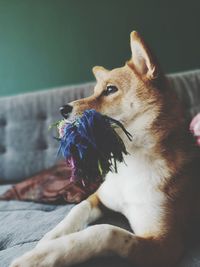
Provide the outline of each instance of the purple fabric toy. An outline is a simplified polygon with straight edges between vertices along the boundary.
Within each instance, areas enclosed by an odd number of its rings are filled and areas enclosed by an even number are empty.
[[[56,138],[60,143],[60,145],[58,153],[61,153],[66,160],[67,163],[73,170],[72,180],[81,179],[83,184],[99,182],[102,182],[106,174],[110,171],[117,172],[117,162],[124,162],[123,155],[128,153],[122,140],[116,132],[115,129],[117,127],[124,131],[128,139],[131,140],[131,135],[120,122],[109,117],[101,114],[93,110],[86,110],[82,116],[78,117],[73,121],[62,120],[53,125],[57,127],[58,137]]]

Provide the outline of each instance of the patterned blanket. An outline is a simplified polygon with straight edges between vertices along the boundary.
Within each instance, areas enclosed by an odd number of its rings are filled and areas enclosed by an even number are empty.
[[[65,162],[59,162],[58,164],[51,168],[43,171],[32,177],[22,182],[16,184],[10,189],[0,196],[0,200],[22,200],[53,204],[78,203],[89,196],[91,194],[98,188],[99,184],[92,184],[85,186],[79,181],[74,182],[70,180],[71,174],[71,170],[66,166]]]

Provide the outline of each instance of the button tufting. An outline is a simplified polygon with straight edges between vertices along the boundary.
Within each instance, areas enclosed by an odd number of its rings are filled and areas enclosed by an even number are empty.
[[[48,149],[48,146],[46,142],[39,142],[38,145],[38,149],[40,150],[44,150]]]
[[[45,142],[42,147],[43,151],[44,150],[48,149],[48,146]]]
[[[47,115],[43,113],[39,113],[41,114],[38,114],[37,118],[40,120],[46,120],[47,119]]]
[[[2,145],[0,145],[0,153],[2,154],[6,152],[6,147]]]
[[[0,118],[0,127],[2,127],[6,126],[7,123],[5,119],[4,118]]]

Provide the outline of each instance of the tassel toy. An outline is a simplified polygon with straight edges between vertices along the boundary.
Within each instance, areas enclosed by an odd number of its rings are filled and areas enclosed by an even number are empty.
[[[120,122],[109,117],[101,114],[92,109],[91,110],[87,110],[79,117],[78,117],[72,122],[65,119],[60,121],[52,126],[56,126],[58,137],[56,138],[60,143],[60,145],[58,153],[61,153],[72,170],[72,180],[81,179],[83,185],[90,183],[102,182],[106,174],[110,171],[117,172],[117,162],[124,162],[123,155],[127,155],[128,153],[122,140],[116,132],[114,128],[120,128],[126,135],[129,140],[131,140],[131,135]]]

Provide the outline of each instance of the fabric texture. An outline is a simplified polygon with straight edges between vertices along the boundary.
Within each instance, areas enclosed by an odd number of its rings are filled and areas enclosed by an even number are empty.
[[[95,191],[100,186],[97,182],[86,186],[79,180],[72,180],[72,173],[71,169],[67,166],[65,161],[62,161],[50,168],[41,172],[26,180],[15,184],[10,188],[2,195],[0,195],[0,200],[20,200],[31,201],[40,203],[53,204],[78,203],[85,199]]]
[[[90,83],[84,85],[60,88],[53,90],[48,90],[43,92],[3,98],[0,99],[0,169],[1,183],[20,181],[56,164],[56,160],[57,144],[50,135],[47,129],[49,125],[60,118],[58,112],[59,107],[64,104],[75,99],[83,97],[91,93],[94,84]],[[10,263],[13,259],[34,247],[36,243],[45,233],[51,229],[65,217],[73,205],[52,205],[18,201],[0,201],[0,267],[8,267]],[[169,82],[177,93],[182,102],[186,112],[185,115],[188,122],[200,111],[200,70],[197,70],[168,76]],[[182,261],[175,267],[195,267],[200,266],[200,244],[194,248],[188,249]],[[115,258],[110,259],[96,259],[84,264],[78,266],[93,266],[97,267],[104,266],[128,267],[129,265],[122,260]],[[114,214],[104,218],[98,222],[111,223],[129,229],[128,222],[120,215]],[[0,188],[0,195],[11,187],[3,184]]]

